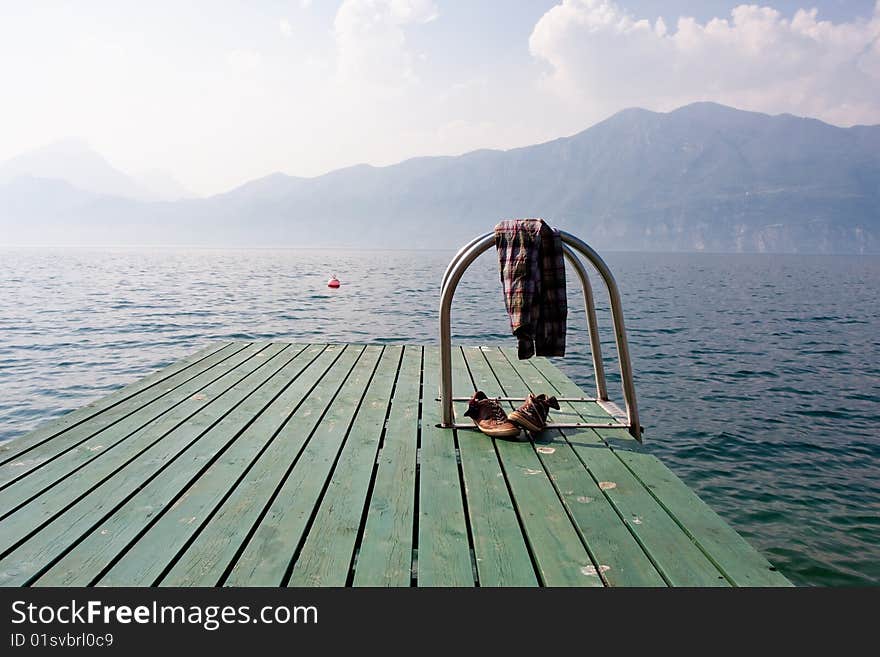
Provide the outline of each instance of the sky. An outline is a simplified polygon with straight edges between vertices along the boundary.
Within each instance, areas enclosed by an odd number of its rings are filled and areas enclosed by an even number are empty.
[[[453,155],[481,148],[513,148],[574,134],[628,106],[664,111],[698,100],[711,100],[750,110],[811,116],[840,126],[880,123],[880,0],[771,0],[759,6],[712,0],[699,3],[676,0],[188,0],[80,0],[74,1],[0,0],[0,161],[60,139],[81,138],[124,172],[162,169],[199,195],[220,193],[273,172],[309,177],[361,162],[382,166],[420,155]]]

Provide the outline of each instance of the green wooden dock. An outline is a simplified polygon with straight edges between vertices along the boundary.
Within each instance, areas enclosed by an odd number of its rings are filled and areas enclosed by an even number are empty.
[[[621,429],[554,429],[528,440],[493,440],[476,431],[440,429],[438,347],[219,343],[0,447],[0,584],[7,586],[744,586],[787,586],[790,582],[666,468]],[[477,388],[492,396],[523,396],[531,390],[576,398],[585,394],[546,359],[519,361],[508,349],[456,347],[453,351],[454,395],[467,397]],[[611,417],[594,402],[573,402],[551,416],[559,421],[601,422]]]

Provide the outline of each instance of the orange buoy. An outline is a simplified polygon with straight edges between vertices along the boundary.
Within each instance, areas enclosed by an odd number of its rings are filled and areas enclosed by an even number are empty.
[[[340,281],[336,278],[335,274],[330,276],[331,277],[328,282],[328,287],[333,288],[338,288],[340,285]]]

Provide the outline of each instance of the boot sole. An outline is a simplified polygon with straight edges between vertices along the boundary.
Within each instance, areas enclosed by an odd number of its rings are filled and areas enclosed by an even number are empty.
[[[481,427],[474,421],[476,428],[486,435],[492,437],[510,437],[518,435],[521,431],[520,427],[516,427],[512,429],[502,430],[504,429],[492,430],[487,430]]]
[[[517,411],[513,411],[508,416],[509,420],[520,425],[527,430],[537,433],[543,431],[546,426],[538,426],[534,424]]]

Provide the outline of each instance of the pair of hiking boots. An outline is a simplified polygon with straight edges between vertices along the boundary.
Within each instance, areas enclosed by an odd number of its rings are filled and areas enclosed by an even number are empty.
[[[532,432],[541,432],[546,426],[546,422],[550,407],[559,410],[559,405],[556,397],[548,397],[544,394],[536,395],[530,394],[520,407],[508,414],[504,410],[498,400],[488,398],[483,391],[476,391],[469,401],[468,411],[463,415],[471,418],[474,423],[484,434],[494,437],[510,437],[518,435],[522,429]]]

